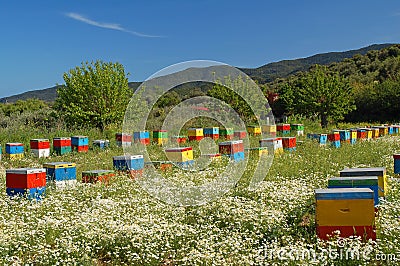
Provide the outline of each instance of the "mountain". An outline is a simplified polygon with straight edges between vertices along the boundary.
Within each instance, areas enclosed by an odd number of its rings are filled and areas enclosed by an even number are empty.
[[[340,62],[347,58],[352,58],[354,55],[359,54],[364,55],[368,52],[372,50],[381,50],[394,44],[374,44],[360,49],[355,50],[351,50],[343,52],[333,52],[318,54],[309,57],[292,60],[284,60],[277,62],[267,64],[257,68],[242,68],[240,69],[248,75],[262,84],[273,81],[277,78],[285,78],[291,75],[301,71],[307,71],[310,66],[317,64],[324,65],[328,65],[335,62]]]
[[[365,55],[368,52],[372,50],[380,50],[394,44],[375,44],[360,49],[341,52],[333,52],[318,54],[309,57],[292,60],[284,60],[277,62],[267,64],[257,68],[238,68],[241,70],[252,78],[256,80],[261,84],[273,81],[277,78],[284,78],[301,71],[307,71],[313,64],[328,65],[335,62],[340,62],[347,58],[351,58],[357,54]],[[0,102],[14,102],[18,100],[25,100],[31,98],[36,98],[48,102],[52,102],[56,99],[57,95],[56,91],[58,86],[56,86],[46,89],[29,91],[9,97],[1,98]],[[129,86],[134,90],[142,83],[140,82],[129,82]]]

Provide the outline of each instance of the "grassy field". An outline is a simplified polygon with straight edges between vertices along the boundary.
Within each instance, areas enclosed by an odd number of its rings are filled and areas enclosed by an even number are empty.
[[[149,196],[135,181],[124,175],[116,175],[108,185],[78,183],[75,187],[63,189],[49,188],[46,196],[41,202],[32,202],[22,199],[10,199],[5,193],[5,169],[16,167],[41,167],[42,163],[52,161],[76,162],[79,181],[81,170],[112,169],[112,156],[120,155],[124,152],[112,142],[111,148],[103,151],[91,150],[87,153],[74,153],[42,159],[30,157],[15,161],[2,160],[0,178],[0,264],[24,264],[47,265],[63,264],[92,265],[271,265],[379,265],[398,264],[392,258],[383,260],[385,254],[396,254],[400,260],[400,184],[393,172],[393,153],[400,151],[400,136],[389,136],[368,142],[360,142],[352,146],[345,143],[342,148],[321,147],[315,142],[305,139],[298,146],[296,152],[283,154],[276,157],[265,179],[255,191],[250,191],[245,184],[250,176],[254,157],[250,157],[250,165],[237,186],[220,199],[199,207],[176,207],[165,204]],[[362,243],[356,239],[349,239],[344,243],[333,240],[327,243],[318,241],[315,235],[314,208],[314,188],[325,188],[329,177],[338,176],[338,171],[346,167],[364,167],[386,167],[388,171],[390,191],[386,199],[380,206],[377,221],[379,235],[377,243]],[[26,131],[22,129],[17,134],[5,131],[0,136],[2,143],[9,141],[21,141],[27,143],[30,138],[41,137],[69,136],[83,133],[78,131],[69,132],[65,130],[47,132],[31,129]],[[95,130],[86,130],[83,134],[89,135],[91,139],[108,138],[112,140],[116,131],[110,130],[102,133]],[[204,174],[195,175],[198,183],[218,172],[218,168],[206,170]],[[358,252],[360,257],[346,258],[342,252],[350,248]],[[172,178],[187,178],[186,174],[177,170],[166,175]],[[308,131],[317,131],[310,124]]]

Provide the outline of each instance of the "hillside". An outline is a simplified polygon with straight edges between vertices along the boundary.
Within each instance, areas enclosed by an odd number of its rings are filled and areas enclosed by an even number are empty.
[[[350,58],[357,54],[363,55],[372,50],[380,50],[393,44],[375,44],[360,49],[341,52],[333,52],[313,55],[309,57],[292,60],[284,60],[277,62],[267,64],[257,68],[239,68],[245,73],[262,84],[273,81],[277,78],[284,78],[301,71],[307,71],[313,64],[328,65],[336,62],[340,62],[345,59]],[[14,102],[18,100],[25,100],[31,98],[35,98],[49,102],[53,102],[58,94],[56,92],[57,86],[45,89],[29,91],[9,97],[1,98],[0,102]],[[136,89],[140,84],[140,82],[130,82],[129,85],[132,89]]]
[[[351,58],[357,54],[364,55],[368,52],[372,50],[380,50],[387,47],[393,44],[375,44],[360,49],[341,52],[333,52],[318,54],[309,57],[292,60],[284,60],[277,62],[267,64],[257,68],[246,68],[240,69],[245,73],[262,84],[273,81],[277,78],[284,78],[297,72],[302,71],[307,71],[309,67],[315,64],[326,65],[336,62],[340,62],[347,58]]]

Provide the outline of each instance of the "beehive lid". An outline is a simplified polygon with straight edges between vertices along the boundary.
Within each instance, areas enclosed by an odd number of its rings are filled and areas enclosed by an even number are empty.
[[[53,140],[69,140],[72,138],[68,137],[57,137],[53,138]]]
[[[13,169],[6,169],[6,174],[28,174],[41,173],[46,172],[46,169],[42,168],[17,168]]]
[[[76,167],[76,164],[75,163],[67,162],[51,162],[43,164],[44,167],[47,168],[67,168]]]
[[[169,148],[165,149],[165,152],[182,152],[192,150],[192,147],[176,147],[174,148]]]
[[[371,186],[378,185],[378,177],[376,176],[361,176],[357,177],[334,177],[329,179],[328,182],[328,186],[351,186],[349,187],[358,186]]]
[[[32,139],[29,141],[36,142],[49,142],[49,139]]]
[[[85,176],[100,176],[114,173],[114,171],[112,170],[91,170],[87,171],[82,171],[82,175]]]
[[[374,193],[371,189],[367,188],[331,188],[329,189],[315,189],[315,196],[316,200],[339,200],[344,199],[342,200],[349,199],[373,199],[374,195]]]
[[[350,176],[384,176],[382,175],[386,174],[386,168],[384,167],[379,167],[375,168],[348,168],[341,171],[340,170],[340,175],[341,177]]]
[[[21,143],[6,143],[6,145],[11,146],[23,146],[23,144]]]
[[[93,143],[104,143],[109,142],[109,140],[93,140]]]
[[[89,138],[86,136],[78,135],[76,136],[72,136],[72,138]]]
[[[113,156],[113,160],[130,160],[139,159],[143,159],[143,155],[122,155],[120,156]]]

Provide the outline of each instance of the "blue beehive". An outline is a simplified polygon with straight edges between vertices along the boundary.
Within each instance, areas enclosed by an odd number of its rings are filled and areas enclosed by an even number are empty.
[[[22,143],[6,143],[6,153],[9,154],[17,154],[24,153],[24,147]]]
[[[181,162],[173,162],[177,165],[182,168],[190,168],[194,166],[194,160],[187,160],[189,161]]]
[[[317,140],[319,144],[324,145],[327,143],[327,134],[315,134],[309,133],[308,135],[307,133],[307,138],[314,139],[316,139]]]
[[[203,128],[203,135],[212,135],[219,134],[219,127],[213,127],[209,128]]]
[[[87,136],[72,136],[71,139],[71,144],[74,146],[87,146],[89,144],[89,140]]]
[[[245,159],[245,155],[244,152],[237,152],[233,154],[229,154],[230,159],[234,160],[235,161],[241,161]]]
[[[149,131],[141,131],[139,132],[134,132],[134,134],[133,135],[135,140],[144,139],[149,139],[150,137]]]
[[[6,191],[7,195],[11,197],[16,196],[23,196],[29,199],[33,199],[40,200],[44,195],[46,187],[39,187],[35,188],[26,189],[18,188],[6,188]]]
[[[400,174],[400,154],[395,154],[393,155],[394,161],[394,173],[396,174]]]
[[[390,134],[394,134],[394,127],[393,126],[389,126],[388,129],[388,133]]]
[[[117,170],[142,170],[144,167],[144,160],[143,155],[124,155],[122,156],[114,156],[113,159],[113,167]]]
[[[76,164],[74,163],[62,162],[50,162],[52,163],[47,163],[43,165],[46,170],[46,176],[48,181],[53,181],[57,182],[59,181],[76,180]]]

